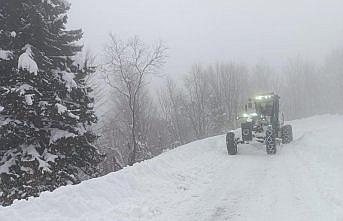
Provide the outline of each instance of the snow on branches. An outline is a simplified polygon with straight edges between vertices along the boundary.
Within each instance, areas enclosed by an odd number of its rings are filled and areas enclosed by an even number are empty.
[[[21,70],[26,70],[30,72],[30,73],[34,73],[36,76],[38,72],[38,67],[37,63],[33,60],[32,49],[31,50],[31,45],[27,45],[23,48],[25,51],[25,52],[19,56],[18,63],[18,69]]]
[[[64,72],[60,73],[62,74],[62,80],[64,81],[65,85],[66,89],[67,87],[68,92],[71,92],[72,88],[76,88],[77,86],[77,84],[74,79],[75,77],[76,76],[72,73],[68,72]]]
[[[75,137],[76,135],[76,134],[69,132],[68,131],[55,128],[52,128],[50,131],[51,135],[50,140],[50,144],[55,143],[59,140],[63,138]]]
[[[14,200],[37,196],[43,191],[52,190],[64,185],[78,183],[87,177],[93,177],[98,175],[97,166],[103,157],[93,144],[97,138],[96,134],[86,127],[91,127],[97,119],[90,103],[95,102],[87,93],[92,90],[85,84],[85,79],[92,70],[85,66],[81,70],[74,63],[74,56],[81,51],[82,47],[77,43],[82,37],[82,30],[67,30],[65,26],[70,4],[65,0],[38,0],[29,4],[25,1],[1,0],[0,9],[1,24],[0,33],[0,74],[1,78],[0,115],[0,165],[0,205],[6,206],[12,204]]]
[[[55,105],[59,114],[61,115],[65,113],[71,118],[73,118],[77,120],[79,120],[79,116],[76,115],[70,112],[64,105],[58,103]]]
[[[50,0],[42,0],[42,3],[46,3],[52,6],[53,7],[57,7],[59,5],[63,5],[67,8],[68,8],[72,5],[70,3],[65,0],[54,1],[58,3],[54,3]]]
[[[55,155],[45,152],[43,154],[39,154],[39,153],[34,145],[21,145],[20,147],[20,151],[13,149],[10,150],[5,153],[3,158],[0,162],[1,167],[0,168],[0,174],[15,174],[12,171],[13,167],[17,165],[17,161],[20,157],[22,161],[23,162],[31,162],[35,161],[38,162],[38,168],[42,170],[42,172],[51,172],[49,162],[54,162],[58,157]],[[25,171],[31,174],[33,173],[32,169],[28,168],[30,167],[24,167],[22,164],[21,169],[21,170]]]
[[[8,50],[1,50],[0,48],[0,59],[5,60],[10,60],[13,56],[13,52]]]

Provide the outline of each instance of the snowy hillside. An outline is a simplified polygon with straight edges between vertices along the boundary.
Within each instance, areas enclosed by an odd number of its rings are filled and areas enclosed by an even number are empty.
[[[28,221],[84,221],[88,220],[125,221],[147,220],[164,221],[247,220],[343,220],[343,144],[342,140],[343,122],[343,116],[333,116],[325,115],[291,122],[294,131],[295,141],[288,145],[280,146],[277,155],[272,156],[266,155],[264,146],[260,144],[240,146],[239,155],[235,156],[227,156],[225,144],[225,136],[219,136],[191,143],[163,154],[153,159],[108,175],[104,177],[87,181],[77,186],[70,186],[61,188],[52,193],[43,193],[40,198],[17,202],[13,206],[0,209],[1,221],[23,220]]]

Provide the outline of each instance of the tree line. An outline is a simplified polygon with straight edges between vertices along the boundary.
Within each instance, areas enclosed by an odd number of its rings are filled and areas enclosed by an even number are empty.
[[[130,39],[125,43],[121,40],[122,45],[118,47],[118,40],[111,35],[107,51],[105,53],[105,63],[117,62],[116,69],[101,69],[102,73],[106,76],[107,83],[111,88],[107,91],[106,100],[114,101],[101,106],[107,106],[108,111],[99,123],[98,128],[102,136],[99,141],[108,158],[101,165],[104,174],[142,160],[151,158],[167,149],[171,149],[195,140],[225,133],[229,130],[238,127],[236,119],[241,113],[248,98],[258,94],[272,92],[281,95],[281,110],[284,114],[286,121],[315,115],[328,113],[337,114],[342,113],[343,107],[339,94],[343,92],[343,50],[334,50],[320,65],[299,57],[289,59],[280,68],[276,68],[264,62],[251,66],[242,63],[228,62],[217,63],[208,65],[196,64],[191,67],[188,73],[184,73],[183,79],[173,79],[168,75],[164,80],[164,84],[161,89],[152,89],[149,84],[152,75],[161,72],[156,68],[165,62],[163,54],[166,50],[162,45],[149,47],[155,54],[163,55],[157,59],[158,66],[152,65],[153,72],[148,72],[134,78],[127,78],[122,76],[123,72],[122,67],[118,69],[118,59],[112,59],[122,56],[124,65],[137,61],[136,55],[142,53],[121,54],[130,47],[140,45],[142,51],[150,46],[140,41],[137,37]],[[128,88],[128,83],[137,85],[141,81],[137,95],[136,118],[132,118],[133,112],[128,99],[121,86]],[[137,71],[133,68],[125,67],[125,74],[134,75]],[[117,86],[113,87],[113,80],[108,77],[115,77]],[[151,53],[144,60],[149,60]],[[133,151],[136,157],[132,158]]]

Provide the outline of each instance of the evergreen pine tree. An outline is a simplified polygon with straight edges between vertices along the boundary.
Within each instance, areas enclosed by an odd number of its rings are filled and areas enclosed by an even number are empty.
[[[93,100],[88,94],[91,89],[87,87],[84,78],[93,70],[87,67],[79,68],[75,63],[73,57],[83,49],[77,42],[82,36],[82,30],[67,30],[65,26],[67,21],[67,13],[70,7],[69,3],[64,0],[0,0],[0,205],[9,205],[16,199],[26,199],[31,196],[38,196],[41,191],[51,191],[63,185],[79,183],[86,176],[96,176],[96,165],[101,161],[102,156],[93,144],[98,137],[88,129],[97,120],[92,107]]]

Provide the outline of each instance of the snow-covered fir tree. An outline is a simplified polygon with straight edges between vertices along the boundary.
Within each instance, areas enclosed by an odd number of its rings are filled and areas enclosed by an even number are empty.
[[[98,137],[88,129],[97,120],[93,110],[93,99],[87,95],[91,90],[86,85],[84,79],[92,70],[86,67],[81,68],[74,64],[73,57],[83,48],[76,42],[82,38],[82,30],[67,30],[65,26],[67,21],[67,13],[71,5],[64,0],[0,0],[0,205],[9,205],[16,199],[25,199],[31,196],[38,196],[41,191],[51,191],[63,185],[79,183],[84,176],[96,176],[96,165],[101,161],[102,156],[93,144]]]

